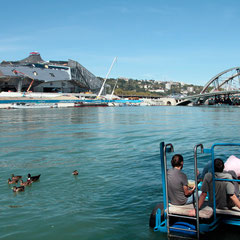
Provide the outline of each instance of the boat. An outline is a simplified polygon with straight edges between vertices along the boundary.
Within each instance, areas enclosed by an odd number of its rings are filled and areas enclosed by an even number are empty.
[[[23,102],[19,103],[14,103],[8,108],[13,109],[30,109],[45,108],[57,108],[58,106],[57,104],[53,104],[41,103],[28,103]]]
[[[108,103],[106,102],[75,102],[74,105],[74,107],[108,107]]]
[[[240,226],[240,209],[234,206],[231,210],[227,209],[216,209],[216,203],[215,194],[213,194],[213,205],[211,208],[205,201],[202,209],[198,210],[198,188],[196,188],[196,195],[193,204],[183,205],[173,205],[169,203],[167,177],[167,153],[175,151],[171,143],[167,144],[160,142],[160,154],[163,196],[163,202],[156,205],[150,216],[149,226],[153,228],[153,230],[163,232],[168,234],[168,237],[182,238],[182,237],[199,239],[201,235],[206,235],[218,229],[220,225],[224,224],[236,226]],[[215,147],[217,149],[217,153],[224,148],[224,153],[226,152],[226,148],[239,151],[240,143],[215,143],[209,148],[204,148],[202,144],[199,144],[194,147],[194,178],[195,186],[198,186],[198,182],[197,175],[198,175],[197,168],[198,149],[201,148],[201,154],[208,154],[207,156],[211,155],[213,182],[213,193],[215,193],[215,181],[236,181],[240,184],[240,180],[219,179],[214,177],[215,176],[214,169],[214,161],[216,153]],[[190,216],[189,213],[191,209],[195,209],[196,213],[196,216]]]

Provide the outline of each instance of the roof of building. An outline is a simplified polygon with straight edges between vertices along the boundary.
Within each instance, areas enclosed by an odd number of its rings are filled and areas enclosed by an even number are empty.
[[[41,58],[40,53],[36,52],[31,52],[29,56],[28,57],[21,60],[15,61],[2,61],[0,65],[16,65],[21,64],[21,65],[25,63],[44,63],[45,61]]]
[[[79,63],[73,60],[63,61],[45,61],[41,58],[40,53],[36,52],[31,52],[28,57],[18,61],[3,61],[0,65],[0,79],[2,80],[5,78],[9,79],[18,77],[23,78],[27,77],[31,79],[38,80],[44,82],[63,81],[67,81],[71,80],[77,84],[83,86],[88,90],[95,91],[99,91],[102,85],[102,81],[84,67]]]
[[[21,60],[18,62],[25,63],[23,62],[30,63],[41,63],[46,62],[41,58],[40,53],[36,52],[31,52],[29,56],[28,57]]]

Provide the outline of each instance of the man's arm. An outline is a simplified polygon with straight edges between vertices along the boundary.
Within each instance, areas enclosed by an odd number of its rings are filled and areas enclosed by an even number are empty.
[[[240,202],[236,195],[234,193],[231,197],[230,195],[230,198],[239,209],[240,209]]]
[[[207,195],[207,193],[203,192],[202,192],[199,198],[199,209],[200,209],[204,202]],[[189,216],[195,216],[196,214],[196,213],[195,209],[193,209],[189,211]]]
[[[207,193],[203,192],[202,192],[199,198],[199,209],[200,209],[204,202],[206,197],[207,197]]]
[[[183,188],[185,196],[187,196],[188,197],[192,195],[196,187],[194,186],[195,187],[190,190],[189,191],[189,187],[187,186],[183,186]]]

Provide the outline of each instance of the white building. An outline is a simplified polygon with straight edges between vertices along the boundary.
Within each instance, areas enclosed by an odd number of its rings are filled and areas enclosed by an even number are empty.
[[[148,90],[151,92],[162,93],[166,92],[162,89],[157,89],[153,90]]]
[[[170,90],[172,85],[170,82],[167,82],[165,85],[166,90]]]
[[[193,92],[194,91],[194,87],[192,86],[188,87],[187,88],[188,93],[189,92]]]

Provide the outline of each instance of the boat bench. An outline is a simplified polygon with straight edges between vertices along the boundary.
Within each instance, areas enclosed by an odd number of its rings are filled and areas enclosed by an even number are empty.
[[[189,213],[190,210],[194,209],[193,204],[181,205],[175,205],[169,204],[169,213],[172,214],[180,215],[191,216]],[[210,207],[209,206],[205,206],[204,208],[199,211],[199,217],[203,219],[210,219],[213,215],[213,209]]]
[[[216,213],[222,215],[238,216],[240,216],[240,210],[239,208],[235,206],[236,207],[234,207],[231,209],[226,208],[222,209],[216,209]]]
[[[172,214],[190,216],[189,211],[193,209],[193,204],[181,205],[175,205],[169,204],[169,213]],[[240,216],[240,209],[236,206],[231,209],[226,208],[220,209],[216,209],[216,213],[220,215],[227,215],[236,216]],[[213,214],[213,210],[211,207],[207,206],[204,207],[204,208],[199,211],[199,217],[207,219],[207,218],[211,218]]]

